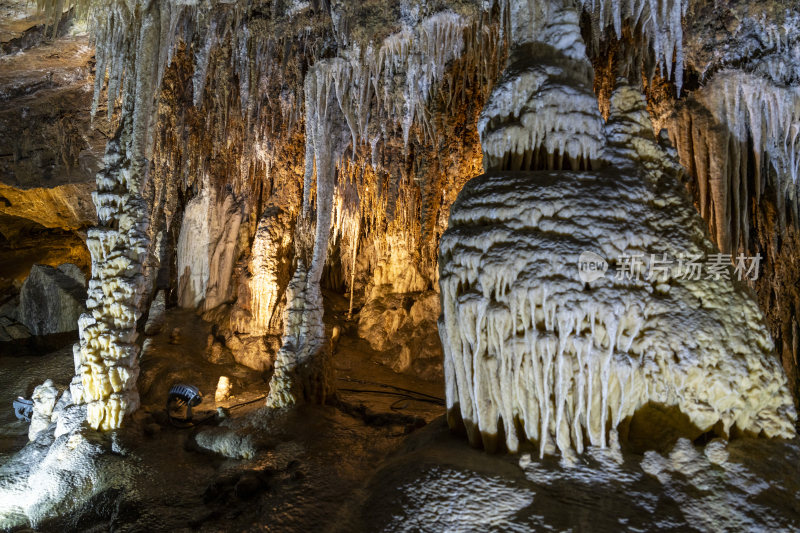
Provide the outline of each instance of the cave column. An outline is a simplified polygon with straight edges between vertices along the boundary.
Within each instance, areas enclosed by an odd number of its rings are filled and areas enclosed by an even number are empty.
[[[141,346],[138,341],[137,324],[142,315],[150,290],[145,264],[150,244],[148,229],[148,208],[143,196],[148,170],[147,154],[150,145],[149,132],[157,87],[158,63],[160,52],[160,16],[158,2],[152,1],[139,7],[141,20],[135,51],[125,66],[130,79],[124,94],[119,129],[107,145],[104,160],[105,167],[96,175],[97,189],[93,194],[99,225],[88,232],[87,243],[92,258],[92,275],[89,285],[87,301],[88,312],[79,319],[79,343],[74,346],[76,376],[70,385],[73,403],[87,405],[87,421],[94,429],[111,430],[121,427],[125,416],[139,408],[139,397],[136,388]]]
[[[309,71],[304,82],[306,114],[306,139],[303,207],[296,240],[297,267],[286,291],[287,303],[282,346],[277,355],[267,405],[276,408],[291,406],[303,400],[322,403],[333,394],[334,386],[331,378],[329,345],[325,341],[323,318],[323,303],[320,282],[327,254],[332,218],[334,181],[336,169],[332,116],[336,104],[332,89],[331,64],[320,61]],[[313,242],[307,242],[312,227],[310,192],[314,177],[316,177],[316,217]]]

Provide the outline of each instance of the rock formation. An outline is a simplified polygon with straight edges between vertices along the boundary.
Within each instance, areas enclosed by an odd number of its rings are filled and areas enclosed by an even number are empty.
[[[86,280],[77,266],[67,263],[55,268],[45,265],[34,265],[21,288],[19,306],[17,312],[18,319],[29,331],[32,335],[46,335],[77,330],[78,317],[85,311],[86,293]]]
[[[704,234],[701,218],[691,210],[680,184],[681,170],[671,153],[656,143],[641,93],[623,84],[612,96],[604,141],[584,141],[569,130],[592,132],[585,119],[597,110],[576,97],[563,99],[544,130],[525,110],[554,107],[549,92],[507,91],[515,75],[522,86],[528,74],[516,67],[517,50],[481,121],[489,127],[489,173],[466,184],[451,211],[450,224],[440,244],[440,279],[443,307],[440,331],[444,348],[449,417],[452,426],[465,425],[471,441],[494,450],[501,435],[510,451],[519,449],[518,433],[539,445],[541,457],[553,442],[564,455],[582,451],[586,443],[606,447],[609,431],[616,431],[650,403],[688,416],[690,437],[715,429],[726,437],[733,431],[755,435],[790,437],[795,434],[796,411],[762,316],[750,294],[731,279],[730,259],[725,259],[720,273],[698,277],[686,272],[689,258],[721,257]],[[581,47],[576,14],[556,10],[541,33],[553,64],[567,65]],[[606,271],[591,281],[581,277],[578,265],[586,251],[616,263],[616,272]],[[505,124],[492,119],[498,114],[492,102],[496,94],[509,110]],[[526,139],[498,151],[496,140],[505,126],[511,128],[505,139]],[[560,69],[555,69],[537,85],[567,84]],[[521,169],[561,169],[569,155],[571,172],[512,172]],[[575,172],[604,162],[605,170]],[[586,77],[572,82],[585,91]],[[526,102],[517,105],[510,94]]]
[[[303,438],[344,415],[370,426],[352,455],[388,454],[387,435],[415,431],[421,418],[402,413],[411,402],[439,408],[439,398],[389,400],[377,416],[370,410],[381,402],[349,397],[376,393],[339,385],[359,372],[356,351],[371,372],[398,381],[383,400],[409,385],[437,388],[444,373],[451,424],[466,424],[472,442],[523,449],[532,440],[542,456],[558,451],[568,464],[576,452],[622,454],[616,444],[663,452],[679,437],[791,436],[799,393],[800,219],[798,212],[800,14],[794,0],[709,2],[705,0],[444,0],[440,1],[240,0],[39,0],[39,12],[22,0],[0,0],[0,338],[4,352],[36,345],[47,326],[21,317],[43,316],[43,291],[32,291],[46,266],[74,263],[88,279],[85,314],[48,314],[47,324],[79,327],[72,378],[39,388],[34,439],[0,470],[0,527],[18,527],[82,505],[126,511],[124,506],[93,499],[124,486],[117,502],[143,497],[120,480],[129,465],[124,439],[162,444],[174,435],[162,410],[171,382],[201,383],[207,402],[218,387],[224,402],[253,401],[246,421],[221,409],[183,450],[260,462],[267,452],[251,435],[282,439],[287,420],[299,421],[302,445],[283,442],[268,452],[281,460],[299,446],[338,467],[338,455]],[[250,472],[234,485],[236,498],[277,486],[271,474]],[[648,475],[668,478],[686,454],[682,440],[668,466],[649,456]],[[700,254],[714,264],[714,276],[695,279],[680,270]],[[290,490],[270,490],[259,505],[267,510],[307,487],[302,480]],[[464,508],[475,524],[491,528],[498,516],[478,507]],[[311,486],[334,467],[311,460]],[[291,508],[272,517],[277,530],[295,517]],[[348,448],[356,439],[339,434],[329,441]],[[209,488],[208,499],[226,494],[223,481]],[[297,466],[275,469],[294,483]],[[61,392],[48,418],[52,387]]]

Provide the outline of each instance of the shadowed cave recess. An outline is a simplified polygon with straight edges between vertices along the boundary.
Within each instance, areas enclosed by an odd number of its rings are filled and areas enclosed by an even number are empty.
[[[800,7],[793,0],[451,0],[425,1],[257,0],[0,0],[0,406],[0,530],[27,531],[793,531],[800,529],[800,443],[798,439],[800,267]]]

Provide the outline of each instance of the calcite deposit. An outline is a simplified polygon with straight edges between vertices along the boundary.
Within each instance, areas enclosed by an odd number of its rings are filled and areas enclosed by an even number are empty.
[[[443,307],[440,333],[445,351],[446,390],[451,427],[465,426],[471,442],[494,450],[501,439],[511,452],[519,448],[519,435],[538,444],[540,458],[552,442],[568,458],[588,444],[603,446],[647,405],[674,408],[688,418],[691,438],[712,430],[727,437],[732,432],[788,438],[795,435],[796,410],[761,313],[749,292],[731,280],[731,268],[725,264],[721,273],[697,275],[687,271],[688,258],[720,258],[681,187],[682,172],[673,150],[657,144],[642,96],[622,79],[612,97],[602,140],[589,142],[569,131],[592,132],[585,121],[597,108],[578,98],[552,99],[548,92],[508,91],[507,86],[527,86],[528,73],[517,69],[513,57],[495,94],[515,123],[498,125],[491,103],[482,115],[483,143],[489,145],[488,174],[468,182],[451,210],[450,225],[440,244],[440,279]],[[566,64],[581,51],[576,14],[553,13],[536,46],[547,49],[554,63]],[[590,281],[580,274],[582,255],[588,253],[617,266]],[[540,86],[564,82],[569,87],[585,87],[586,79],[561,81],[562,71],[556,69],[541,76]],[[527,119],[527,109],[558,109],[548,120]],[[518,172],[538,168],[561,170],[563,155],[570,156],[572,172]],[[525,140],[498,147],[496,138]],[[604,171],[584,170],[604,164]]]
[[[800,337],[800,214],[796,182],[800,173],[800,12],[796,1],[620,0],[205,0],[0,0],[0,393],[5,404],[33,398],[35,419],[31,426],[0,409],[0,529],[173,531],[180,528],[294,531],[580,530],[798,529],[800,518],[787,502],[794,498]],[[166,405],[174,384],[201,393],[191,422]],[[458,432],[465,428],[471,444],[522,455],[475,453]],[[439,421],[418,438],[408,437],[446,412],[454,436]]]

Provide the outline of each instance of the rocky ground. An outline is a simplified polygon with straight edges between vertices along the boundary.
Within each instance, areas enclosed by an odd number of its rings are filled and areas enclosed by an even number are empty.
[[[399,447],[405,438],[443,413],[441,384],[398,374],[370,359],[374,354],[365,341],[349,335],[337,342],[335,360],[340,393],[336,402],[325,406],[306,406],[286,415],[276,415],[263,408],[269,372],[258,372],[232,362],[211,364],[208,338],[212,328],[190,311],[168,311],[159,332],[146,340],[139,382],[143,405],[129,426],[106,441],[109,461],[103,464],[100,479],[113,480],[78,509],[64,514],[60,520],[36,523],[37,530],[106,531],[110,527],[119,531],[242,530],[257,526],[274,531],[321,531],[346,525],[355,511],[342,501],[354,497],[383,459]],[[53,354],[30,358],[0,357],[0,380],[9,404],[15,395],[30,395],[34,387],[49,376],[61,390],[71,380],[73,359],[70,346]],[[173,427],[165,413],[165,399],[170,386],[177,382],[195,384],[206,396],[193,417],[206,422],[191,428]],[[27,442],[27,423],[15,421],[10,409],[2,422],[3,440],[0,458],[4,463]],[[231,397],[216,403],[215,390],[222,374],[232,382]],[[345,327],[340,308],[329,312],[332,326]],[[6,515],[0,525],[13,529],[21,526],[17,519]],[[11,476],[13,463],[0,468],[0,480]],[[228,408],[225,420],[214,417],[216,407]],[[36,368],[29,378],[21,379],[26,368]],[[420,392],[424,397],[400,389]]]

